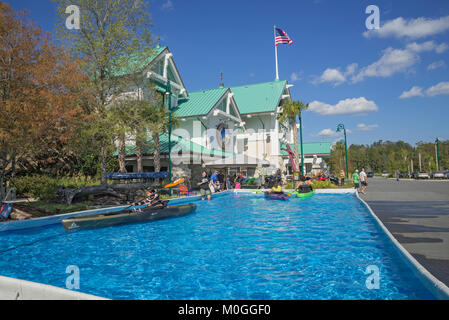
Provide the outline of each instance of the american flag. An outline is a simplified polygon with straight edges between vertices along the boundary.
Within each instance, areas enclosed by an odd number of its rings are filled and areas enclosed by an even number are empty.
[[[285,31],[281,29],[275,28],[275,34],[276,32],[275,39],[275,44],[276,46],[280,44],[293,44],[293,42]]]

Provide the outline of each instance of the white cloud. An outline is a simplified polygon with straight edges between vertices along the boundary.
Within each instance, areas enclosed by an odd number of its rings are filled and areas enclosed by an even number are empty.
[[[308,110],[322,115],[332,116],[333,115],[356,114],[360,114],[370,112],[374,112],[378,111],[378,107],[374,101],[368,101],[365,97],[356,98],[343,100],[339,101],[336,105],[332,105],[317,101],[310,103]]]
[[[426,41],[428,42],[418,43],[414,42],[407,45],[405,49],[395,49],[391,47],[384,50],[381,58],[377,61],[366,67],[362,68],[360,72],[352,77],[352,82],[355,83],[362,81],[368,77],[389,77],[397,73],[410,71],[411,67],[420,61],[419,53],[429,51],[441,52],[447,48],[446,44],[437,45],[434,41]]]
[[[375,129],[379,127],[377,124],[369,125],[367,125],[362,123],[357,125],[357,130],[362,131],[370,131]]]
[[[405,91],[403,92],[399,98],[402,99],[407,99],[413,97],[419,96],[423,96],[422,88],[417,86],[415,86],[410,89],[411,90]]]
[[[362,33],[366,38],[375,37],[385,38],[392,37],[399,38],[418,39],[442,33],[449,30],[449,16],[434,19],[422,17],[414,19],[405,19],[401,17],[388,21],[382,25],[380,29],[376,30],[372,30]]]
[[[301,77],[302,72],[293,72],[290,77],[291,82],[295,82],[303,79]]]
[[[427,67],[427,70],[435,70],[439,68],[446,68],[446,63],[442,60],[434,62]]]
[[[449,95],[449,82],[441,82],[436,85],[429,88],[426,92],[427,96],[434,97],[432,96],[443,95]]]
[[[341,136],[344,133],[340,132],[336,132],[336,131],[329,128],[328,129],[324,129],[317,134],[317,136],[324,137],[332,138]]]
[[[403,99],[405,99],[418,96],[422,96],[433,97],[439,95],[449,95],[449,82],[441,82],[429,88],[424,92],[426,93],[423,92],[423,88],[415,86],[413,87],[408,91],[404,91],[400,97],[398,98]]]
[[[317,134],[312,136],[314,136],[328,138],[337,138],[343,136],[343,132],[338,132],[329,128],[328,129],[324,129]],[[346,129],[346,133],[349,134],[353,133],[352,132],[350,129]],[[342,139],[340,138],[335,140],[335,143]]]
[[[342,73],[337,69],[335,69],[327,68],[320,77],[319,80],[320,83],[328,82],[333,83],[336,85],[338,85],[346,81],[346,79]]]
[[[172,1],[171,0],[167,0],[162,4],[161,9],[164,10],[168,10],[166,11],[174,9],[174,6]]]
[[[327,68],[320,77],[313,81],[314,84],[321,83],[333,83],[334,86],[337,86],[347,81],[347,77],[355,73],[356,69],[357,69],[358,65],[357,63],[353,63],[349,65],[348,65],[345,72],[340,71],[339,69]]]

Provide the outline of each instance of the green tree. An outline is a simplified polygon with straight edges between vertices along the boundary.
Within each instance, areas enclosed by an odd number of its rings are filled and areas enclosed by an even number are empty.
[[[137,73],[141,68],[142,64],[152,51],[150,29],[152,25],[151,18],[148,10],[149,2],[142,0],[131,1],[117,0],[51,0],[58,4],[57,8],[59,19],[57,26],[58,38],[62,45],[69,49],[74,56],[83,60],[82,69],[89,78],[88,86],[92,98],[90,102],[90,112],[96,115],[96,121],[92,121],[92,135],[99,145],[98,151],[100,160],[100,175],[102,184],[106,184],[106,169],[107,159],[116,134],[117,126],[109,122],[114,118],[107,115],[112,96],[124,92],[129,88],[124,75]],[[65,23],[68,16],[65,12],[68,5],[77,5],[81,10],[80,30],[70,30],[66,28]]]

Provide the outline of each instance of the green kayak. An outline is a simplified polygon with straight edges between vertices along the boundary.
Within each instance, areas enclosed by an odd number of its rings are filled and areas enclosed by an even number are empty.
[[[305,198],[313,196],[314,192],[315,191],[312,191],[307,193],[303,193],[295,192],[291,194],[297,195],[295,196],[298,198]]]

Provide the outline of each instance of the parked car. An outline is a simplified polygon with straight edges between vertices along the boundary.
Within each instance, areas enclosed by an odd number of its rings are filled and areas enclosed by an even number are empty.
[[[392,174],[387,172],[383,172],[381,176],[383,177],[387,177],[386,178],[392,175]]]
[[[448,179],[449,179],[449,171],[445,171],[445,178]]]
[[[434,172],[431,174],[431,178],[436,179],[442,179],[446,178],[446,173],[443,171],[436,171],[438,172]]]
[[[399,175],[400,178],[409,178],[410,177],[409,173],[405,173],[401,172]]]
[[[430,179],[430,177],[428,173],[423,171],[419,171],[421,172],[415,172],[413,178],[416,179]]]
[[[372,172],[368,172],[367,175],[368,178],[373,178],[374,177],[374,173]]]

